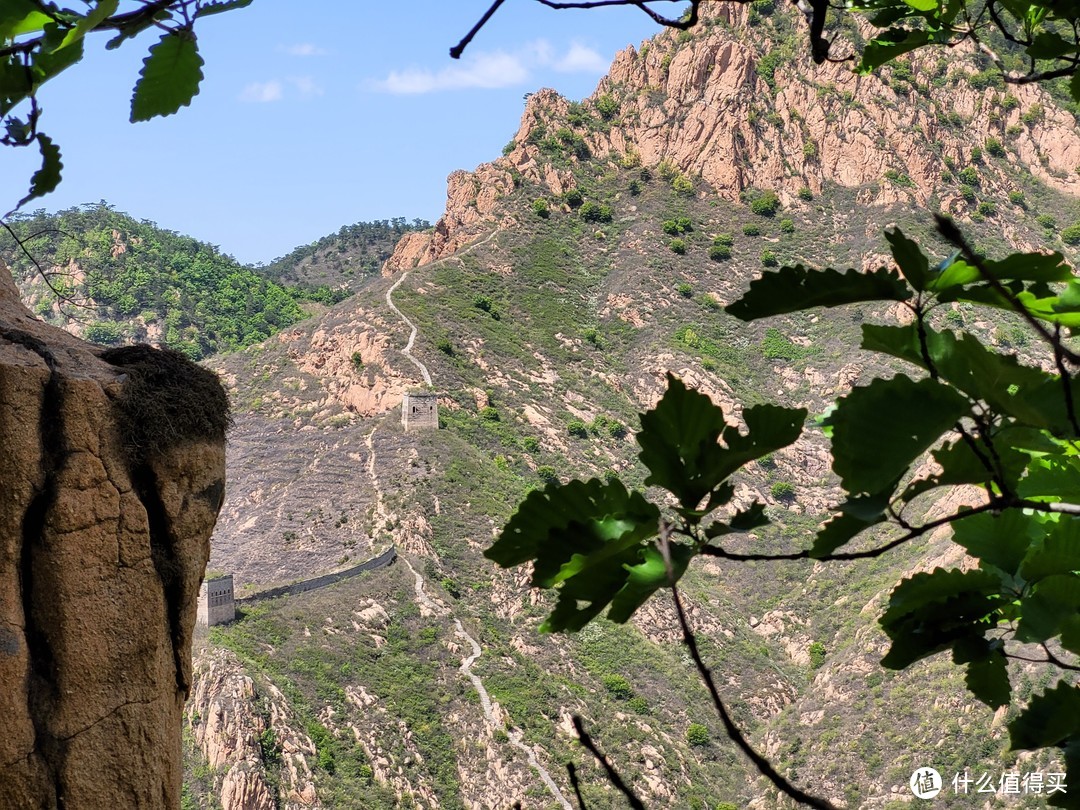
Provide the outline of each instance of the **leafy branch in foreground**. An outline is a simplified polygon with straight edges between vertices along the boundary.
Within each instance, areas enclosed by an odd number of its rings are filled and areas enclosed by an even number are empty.
[[[723,540],[769,523],[761,502],[735,509],[730,477],[750,462],[793,443],[802,432],[806,411],[763,404],[744,411],[745,433],[727,424],[719,407],[669,374],[667,391],[654,409],[642,415],[637,438],[648,484],[671,495],[659,505],[617,480],[557,483],[529,494],[486,555],[504,567],[532,563],[532,586],[556,590],[557,602],[542,631],[579,630],[601,613],[623,623],[659,588],[671,587],[687,645],[722,719],[726,712],[680,607],[677,583],[698,554],[737,560],[845,560],[878,556],[944,525],[979,567],[918,573],[898,583],[879,622],[892,643],[881,664],[897,670],[946,650],[965,671],[968,690],[994,709],[1013,702],[1008,661],[1018,659],[1047,665],[1063,673],[1056,686],[1031,699],[1008,725],[1013,749],[1059,748],[1069,773],[1080,773],[1080,689],[1075,680],[1080,652],[1080,450],[1075,403],[1077,355],[1065,345],[1062,331],[1080,327],[1080,280],[1059,253],[1015,254],[996,262],[976,255],[948,221],[939,228],[959,248],[952,258],[936,265],[898,229],[887,234],[896,266],[865,273],[786,267],[758,278],[726,311],[746,321],[813,308],[877,302],[899,303],[912,313],[908,324],[863,324],[861,348],[901,361],[912,369],[850,390],[817,424],[831,440],[833,468],[846,495],[806,549],[777,554],[730,551]],[[1016,312],[1037,330],[1051,356],[1042,366],[988,346],[974,332],[936,329],[934,311],[958,302]],[[827,804],[798,790],[753,751],[733,723],[724,722],[729,735],[767,778],[788,795],[813,807]],[[960,488],[968,490],[965,507],[921,524],[907,516],[925,513],[937,495]],[[1053,806],[1080,807],[1080,791],[1049,797]],[[858,537],[870,542],[869,547],[848,549]],[[1033,644],[1045,654],[1037,659],[1026,653]]]
[[[113,33],[105,48],[113,49],[153,27],[162,34],[151,48],[132,92],[131,122],[173,114],[192,100],[203,77],[194,26],[196,19],[251,5],[252,0],[162,0],[140,3],[131,11],[120,11],[120,0],[89,0],[82,12],[35,0],[6,0],[0,4],[0,116],[4,120],[0,145],[19,147],[37,146],[41,154],[41,167],[32,175],[29,191],[13,209],[55,190],[61,179],[62,162],[59,146],[38,128],[41,112],[36,96],[43,85],[83,59],[86,35],[97,32]]]

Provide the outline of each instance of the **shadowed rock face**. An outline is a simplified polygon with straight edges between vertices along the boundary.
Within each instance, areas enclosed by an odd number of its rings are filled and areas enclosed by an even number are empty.
[[[127,421],[132,386],[146,397],[145,369],[105,362],[95,348],[33,319],[20,303],[7,269],[0,264],[0,679],[0,719],[0,780],[6,808],[177,807],[181,782],[180,737],[181,710],[190,686],[190,650],[196,596],[209,553],[209,539],[223,496],[225,397],[210,397],[201,403],[214,427],[195,435],[173,436],[149,452],[136,452],[118,427]],[[205,371],[187,363],[187,372],[209,386]],[[155,386],[169,394],[169,382],[156,379]],[[165,355],[164,365],[176,364],[176,357]]]

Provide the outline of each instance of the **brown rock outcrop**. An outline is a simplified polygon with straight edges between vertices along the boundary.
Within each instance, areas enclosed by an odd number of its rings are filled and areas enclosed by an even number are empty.
[[[611,123],[599,126],[571,124],[571,104],[550,89],[530,94],[512,149],[497,161],[449,176],[446,212],[430,235],[400,243],[386,269],[409,268],[448,256],[481,233],[501,226],[496,203],[520,182],[535,183],[557,197],[574,185],[573,172],[556,168],[540,144],[561,128],[570,128],[583,139],[594,157],[653,167],[666,163],[695,182],[697,191],[736,201],[747,188],[776,190],[785,205],[794,204],[804,186],[816,195],[831,184],[858,189],[862,204],[917,203],[962,213],[966,206],[954,185],[941,184],[942,173],[975,162],[974,151],[991,138],[1011,146],[1006,161],[1023,167],[1045,184],[1064,193],[1080,194],[1080,137],[1072,115],[1056,106],[1046,91],[1037,85],[1010,85],[1008,91],[977,85],[965,78],[977,72],[972,46],[953,49],[946,63],[935,50],[901,57],[905,80],[894,80],[898,69],[888,67],[871,75],[857,75],[848,63],[811,64],[802,23],[795,11],[777,9],[773,14],[792,14],[797,40],[793,59],[776,59],[783,43],[774,42],[749,22],[750,6],[717,3],[689,39],[668,30],[647,43],[620,51],[592,97],[581,106],[596,122],[596,99],[609,95],[618,105]],[[1006,170],[989,163],[980,168],[981,191],[1004,197],[1011,185]]]
[[[176,807],[181,786],[180,715],[190,682],[190,648],[196,596],[209,552],[209,537],[223,496],[226,401],[212,374],[180,360],[193,376],[221,394],[194,411],[219,427],[199,437],[157,434],[163,440],[150,446],[145,430],[138,445],[120,431],[155,389],[165,397],[158,415],[175,415],[176,391],[154,379],[145,366],[120,368],[100,358],[100,350],[32,318],[21,304],[7,268],[0,264],[0,492],[0,692],[0,780],[5,808]],[[146,417],[143,427],[158,428]]]

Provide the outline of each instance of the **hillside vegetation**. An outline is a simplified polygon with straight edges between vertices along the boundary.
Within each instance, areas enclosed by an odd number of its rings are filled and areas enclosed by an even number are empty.
[[[1019,245],[1074,250],[1076,120],[1037,87],[1010,92],[985,79],[978,55],[905,59],[879,77],[855,77],[841,66],[804,67],[792,16],[780,6],[725,6],[693,33],[666,33],[620,56],[594,96],[579,103],[537,92],[502,159],[451,177],[447,215],[434,232],[409,234],[391,265],[410,268],[392,300],[418,329],[412,352],[430,371],[439,395],[441,431],[404,434],[398,416],[402,394],[422,382],[403,351],[411,331],[386,305],[390,279],[348,263],[353,237],[330,236],[289,261],[323,270],[272,270],[281,279],[334,286],[350,266],[356,294],[264,341],[208,359],[228,383],[239,414],[230,442],[229,491],[213,544],[212,568],[235,573],[242,593],[354,564],[396,544],[400,562],[324,590],[244,606],[237,623],[202,635],[187,738],[187,806],[338,807],[559,807],[571,793],[564,763],[577,763],[589,808],[624,805],[576,740],[568,718],[578,713],[620,772],[651,807],[772,809],[783,804],[729,744],[683,650],[670,603],[656,598],[625,626],[601,620],[568,637],[536,632],[553,605],[518,572],[499,571],[481,555],[526,493],[554,480],[616,474],[636,486],[644,477],[633,435],[672,373],[712,397],[735,423],[745,406],[776,400],[820,413],[839,393],[892,367],[852,351],[862,322],[890,322],[897,314],[884,307],[790,316],[761,325],[739,323],[721,312],[763,269],[793,262],[870,269],[889,262],[881,232],[891,223],[947,256],[918,205],[951,210],[980,249],[995,258]],[[682,582],[692,622],[737,723],[788,778],[844,807],[900,808],[912,770],[931,763],[943,773],[1051,769],[1052,760],[1009,755],[1003,720],[966,693],[961,672],[938,656],[897,674],[879,667],[889,642],[874,622],[895,583],[909,572],[964,563],[943,533],[922,538],[885,557],[843,564],[702,562]],[[738,506],[761,500],[776,525],[741,539],[747,549],[774,551],[803,547],[839,494],[822,434],[809,429],[797,445],[756,461],[734,484]],[[934,311],[934,326],[970,325],[998,348],[1023,351],[1027,333],[1010,317],[981,322],[972,308],[951,303]],[[1020,668],[1014,682],[1021,697],[1046,686],[1042,670]],[[490,719],[466,669],[480,679],[495,706]],[[941,794],[936,807],[971,807],[971,796]],[[1041,807],[1042,797],[1019,796],[1015,807]]]

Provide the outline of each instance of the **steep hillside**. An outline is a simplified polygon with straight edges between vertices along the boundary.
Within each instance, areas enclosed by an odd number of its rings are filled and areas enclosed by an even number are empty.
[[[215,352],[231,350],[261,341],[279,329],[305,316],[294,295],[220,252],[218,248],[161,228],[148,221],[138,221],[102,202],[49,215],[42,211],[13,218],[12,228],[22,247],[5,232],[0,240],[0,257],[11,267],[24,301],[37,315],[99,345],[146,342],[173,347],[196,359]]]
[[[744,405],[777,400],[820,411],[844,388],[880,370],[852,350],[861,320],[893,318],[891,311],[843,311],[746,326],[720,312],[763,267],[793,261],[870,268],[886,261],[881,229],[894,223],[933,246],[922,204],[952,210],[986,253],[1059,243],[1060,227],[1080,219],[1075,171],[1080,145],[1071,116],[1033,86],[1009,93],[984,81],[975,55],[915,59],[881,77],[857,78],[836,65],[810,69],[792,17],[724,5],[697,32],[664,35],[620,55],[593,98],[573,104],[545,90],[530,97],[520,129],[499,160],[450,178],[447,211],[432,232],[406,234],[380,276],[322,315],[211,363],[223,372],[240,413],[231,439],[230,484],[210,566],[233,572],[249,591],[350,565],[396,544],[400,562],[322,591],[245,604],[240,621],[202,638],[195,700],[189,707],[189,799],[193,806],[276,806],[565,807],[572,793],[563,764],[578,764],[590,808],[623,806],[574,737],[567,718],[579,712],[625,778],[654,807],[783,806],[728,742],[681,648],[670,605],[658,597],[625,627],[602,621],[573,636],[540,636],[535,629],[551,605],[517,572],[498,571],[479,555],[527,491],[557,478],[610,473],[640,484],[635,415],[658,399],[668,370],[712,396],[735,421]],[[942,532],[878,559],[842,565],[706,563],[688,573],[685,592],[704,651],[738,722],[792,780],[846,807],[899,807],[913,769],[932,761],[942,773],[1011,767],[1001,718],[970,699],[954,666],[937,658],[899,674],[879,669],[886,641],[874,622],[890,589],[906,572],[962,562]],[[756,549],[799,549],[837,495],[823,438],[811,430],[805,440],[748,470],[736,490],[739,503],[763,500],[779,526],[744,540]],[[403,393],[424,384],[420,366],[429,373],[439,397],[441,431],[405,433],[398,418]],[[1025,333],[1007,318],[980,326],[1000,346],[1022,345]],[[937,311],[942,324],[972,321],[972,311],[958,305]],[[1017,672],[1021,692],[1039,685],[1039,670]],[[970,807],[970,797],[941,795],[939,807]]]
[[[404,234],[430,228],[430,222],[418,219],[408,222],[403,218],[358,223],[344,226],[336,233],[299,247],[259,269],[260,273],[283,284],[299,287],[317,296],[326,303],[335,303],[355,292],[369,277],[378,273]]]

